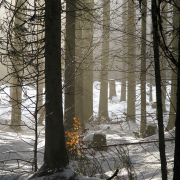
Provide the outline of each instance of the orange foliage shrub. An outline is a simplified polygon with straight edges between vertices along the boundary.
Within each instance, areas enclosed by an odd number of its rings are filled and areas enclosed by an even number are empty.
[[[66,142],[66,146],[69,151],[72,151],[78,148],[76,147],[79,146],[79,148],[82,148],[85,143],[87,142],[83,141],[84,135],[88,129],[82,129],[82,126],[79,120],[79,118],[75,117],[74,118],[74,122],[73,127],[74,125],[74,131],[72,132],[66,132],[66,136],[67,140]],[[76,152],[80,155],[85,154],[87,154],[85,149],[81,149],[81,151]]]

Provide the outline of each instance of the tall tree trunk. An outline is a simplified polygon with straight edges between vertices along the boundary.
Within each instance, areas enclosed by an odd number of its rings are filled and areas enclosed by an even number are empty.
[[[153,100],[153,85],[155,81],[154,76],[154,64],[153,59],[154,61],[153,56],[153,48],[154,47],[150,46],[150,50],[149,54],[150,60],[150,65],[149,72],[150,70],[149,74],[150,78],[149,76],[150,80],[150,86],[149,89],[150,87],[149,101],[152,102]],[[153,25],[151,21],[151,33],[153,31]],[[153,34],[151,34],[150,37],[150,38],[153,42]]]
[[[103,32],[102,37],[103,35],[102,50],[101,68],[100,80],[101,78],[100,92],[99,109],[99,116],[101,116],[108,120],[109,119],[108,112],[108,72],[109,54],[109,40],[110,22],[110,0],[104,0],[103,3]]]
[[[15,129],[16,130],[21,130],[21,111],[22,95],[22,80],[16,77],[13,77],[12,90],[13,94],[12,92],[12,100],[11,104],[12,103],[11,120],[11,128]]]
[[[162,53],[164,52],[161,52],[160,65],[161,69],[162,83],[161,81],[162,87],[161,85],[162,93],[162,100],[163,110],[165,113],[166,109],[165,101],[166,99],[166,72],[167,64],[167,60],[164,54]],[[166,2],[162,2],[162,7],[161,5],[163,20],[162,24],[163,30],[163,32],[165,39],[166,42],[166,37],[165,33],[167,32],[167,20],[166,22],[167,18],[167,4]]]
[[[152,102],[153,100],[153,94],[152,96],[153,89],[152,88],[154,80],[154,70],[153,66],[154,68],[153,57],[153,48],[154,47],[150,46],[149,55],[150,59],[149,57],[150,62],[149,66],[150,64],[149,73],[150,82],[150,86],[149,89],[150,87],[149,101]],[[153,31],[153,25],[151,21],[151,33]],[[153,34],[151,34],[150,37],[150,38],[153,42]]]
[[[93,14],[94,0],[86,0],[82,3],[84,4],[83,19],[83,28],[82,33],[83,43],[82,43],[84,48],[83,51],[83,67],[84,71],[83,76],[83,90],[84,88],[83,95],[84,115],[84,121],[91,120],[89,121],[93,120]]]
[[[16,129],[14,130],[19,130],[21,129],[20,124],[21,126],[21,113],[22,93],[22,84],[23,86],[22,80],[23,70],[22,72],[23,62],[23,58],[24,38],[24,33],[22,25],[24,21],[25,15],[25,10],[24,1],[20,0],[16,0],[15,5],[16,12],[15,13],[14,32],[14,37],[13,48],[14,54],[12,62],[12,68],[13,74],[11,90],[11,102],[12,106],[11,117],[11,122],[12,128]]]
[[[135,91],[136,86],[135,73],[135,6],[133,1],[132,0],[128,0],[128,13],[127,32],[128,50],[127,54],[128,62],[128,77],[127,75],[128,80],[128,84],[127,101],[127,120],[130,120],[134,122],[136,121],[135,118],[135,106],[136,96]]]
[[[43,73],[44,71],[43,66],[44,60],[43,55],[44,54],[40,53],[40,49],[42,48],[42,44],[41,43],[39,44],[40,43],[36,44],[38,45],[38,64],[37,62],[38,68],[38,90],[37,95],[38,93],[37,100],[37,106],[38,114],[41,114],[43,109],[42,110],[43,102],[43,95],[44,79]],[[41,41],[44,37],[44,32],[42,31],[43,29],[43,24],[39,24],[37,28],[38,28],[38,42]],[[39,0],[38,4],[40,8],[41,7],[42,7],[44,3],[44,1],[43,0]],[[38,14],[39,17],[42,13],[42,10],[40,10],[37,12]]]
[[[50,172],[51,170],[55,172],[64,167],[69,163],[66,149],[65,137],[63,121],[62,101],[62,97],[61,74],[61,2],[58,0],[45,0],[45,77],[46,99],[46,105],[45,103],[46,110],[46,114],[45,139],[45,143],[44,164],[45,168]]]
[[[153,100],[152,91],[153,77],[152,73],[153,69],[152,63],[150,66],[150,74],[149,72],[150,80],[150,85],[149,89],[150,87],[150,91],[149,94],[150,92],[149,97],[149,101],[152,102]]]
[[[37,61],[38,68],[38,72],[37,77],[38,75],[37,84],[37,88],[38,86],[37,93],[37,99],[36,97],[37,103],[37,112],[38,114],[42,114],[44,109],[43,108],[43,95],[44,79],[44,72],[43,74],[44,70],[43,68],[44,60],[43,55],[40,51],[41,47],[42,49],[42,45],[41,43],[39,44],[39,43],[37,44],[38,48],[38,61],[37,59],[38,63]],[[39,24],[37,28],[38,28],[37,30],[38,34],[37,36],[38,40],[37,42],[41,41],[44,37],[44,32],[42,30],[44,29],[42,28],[44,24]],[[44,0],[40,0],[38,3],[38,7],[43,7]],[[42,117],[40,118],[39,119],[38,124],[40,124],[41,125],[43,121],[43,117]],[[39,10],[38,13],[39,17],[42,13],[42,10]]]
[[[161,82],[160,70],[159,53],[159,43],[158,26],[158,22],[157,17],[159,12],[157,11],[161,9],[157,7],[160,7],[156,5],[156,0],[152,0],[152,14],[153,32],[153,43],[154,55],[155,71],[156,89],[157,110],[157,115],[159,134],[159,149],[160,153],[161,165],[162,178],[163,180],[167,180],[167,167],[165,151],[164,131],[163,117],[162,108],[162,101]]]
[[[171,83],[171,102],[170,106],[169,119],[168,124],[166,128],[168,130],[169,130],[173,129],[175,125],[176,113],[176,109],[177,99],[176,95],[177,91],[177,67],[176,69],[175,65],[172,65],[173,70],[172,68]],[[174,6],[173,9],[173,29],[174,27],[173,36],[173,41],[172,43],[173,55],[176,60],[178,59],[177,53],[178,55],[178,34],[177,29],[179,25],[178,23],[180,18],[180,13],[177,7]],[[175,0],[176,4],[178,5],[180,3],[179,0]]]
[[[176,126],[175,133],[175,145],[174,162],[174,171],[173,180],[175,180],[180,179],[180,130],[179,132],[180,126],[180,112],[179,114],[180,110],[180,70],[178,67],[178,74],[177,78],[178,76],[177,87],[177,104],[176,117],[175,128]],[[178,46],[178,63],[180,67],[180,18],[179,20],[179,25],[178,32],[179,30],[178,35],[179,35],[178,38],[179,39]],[[178,5],[179,9],[180,7],[180,2]]]
[[[65,53],[65,115],[64,113],[65,121],[65,127],[66,131],[73,130],[73,126],[75,114],[75,9],[76,3],[75,1],[67,0],[66,3],[66,37],[65,41],[66,45]]]
[[[75,51],[76,65],[76,69],[75,86],[75,116],[79,119],[82,126],[83,128],[84,126],[84,112],[83,95],[84,92],[83,87],[83,59],[82,48],[83,50],[82,43],[82,12],[81,8],[82,4],[81,5],[80,2],[78,4],[77,2],[76,20],[75,25],[76,23],[76,47]]]
[[[121,87],[121,91],[120,102],[125,101],[126,101],[126,79],[127,81],[126,76],[126,65],[127,57],[126,59],[127,55],[127,42],[126,27],[126,20],[127,16],[126,13],[127,9],[127,5],[126,0],[123,0],[123,4],[122,8],[123,14],[122,13],[123,25],[124,29],[123,38],[123,55],[122,70],[122,74]]]
[[[143,133],[145,132],[147,120],[146,117],[146,25],[147,7],[147,0],[143,0],[142,3],[142,12],[141,29],[141,123],[140,132]]]
[[[109,82],[109,99],[112,100],[113,96],[116,96],[116,83],[115,79],[110,79]]]
[[[126,74],[126,67],[127,69],[126,63],[124,60],[122,63],[122,74],[121,85],[121,89],[120,102],[125,101],[126,101],[126,79],[127,81]],[[124,57],[123,59],[125,59]]]

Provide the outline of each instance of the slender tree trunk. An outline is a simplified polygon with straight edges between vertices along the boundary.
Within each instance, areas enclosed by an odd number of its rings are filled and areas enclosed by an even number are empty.
[[[43,65],[44,61],[43,54],[39,51],[42,47],[42,44],[40,43],[39,42],[40,41],[44,38],[44,32],[42,30],[44,29],[42,28],[44,24],[39,24],[37,28],[38,33],[37,37],[38,37],[38,63],[37,62],[38,68],[38,89],[37,104],[38,114],[41,114],[42,113],[43,99],[43,94],[44,80],[43,71],[44,73]],[[44,1],[40,0],[39,1],[38,3],[39,7],[43,6]],[[42,11],[42,9],[40,12],[40,10],[37,12],[39,16],[41,15]]]
[[[66,148],[64,128],[63,122],[62,99],[61,73],[61,2],[58,0],[45,0],[45,77],[46,99],[46,105],[45,103],[46,111],[46,115],[45,138],[45,144],[44,163],[45,169],[50,172],[51,170],[55,172],[64,167],[69,163]]]
[[[149,101],[152,102],[153,100],[153,93],[152,95],[153,89],[152,89],[154,82],[154,64],[153,59],[154,61],[153,56],[153,48],[154,47],[150,46],[150,51],[149,49],[150,53],[149,51],[150,63],[149,73],[150,83],[149,81],[150,84],[149,89],[150,87]],[[153,25],[151,21],[151,33],[153,31]],[[153,42],[153,34],[151,34],[150,37],[150,38]]]
[[[162,82],[161,81],[162,87],[161,86],[162,92],[162,100],[163,110],[165,113],[166,109],[165,101],[166,99],[166,72],[167,64],[167,60],[164,54],[163,55],[163,51],[161,54],[160,63],[161,70]],[[162,8],[163,23],[162,21],[163,33],[166,41],[166,37],[165,33],[167,32],[167,20],[166,22],[167,18],[167,4],[166,2],[162,2],[162,5],[161,10]]]
[[[122,8],[123,14],[122,13],[123,25],[125,33],[124,31],[123,36],[123,55],[122,70],[121,90],[120,102],[125,101],[126,101],[126,79],[127,81],[126,74],[126,65],[127,57],[126,59],[127,55],[127,42],[126,27],[126,22],[127,14],[126,16],[127,5],[126,0],[123,0],[123,4]]]
[[[127,120],[130,120],[134,122],[136,121],[135,118],[135,103],[136,99],[135,90],[136,86],[135,73],[135,24],[134,26],[135,18],[135,6],[133,1],[132,0],[128,0],[128,18],[127,27],[127,31],[128,51],[127,55],[128,61],[128,77],[127,75],[128,81],[128,85],[127,102]]]
[[[37,87],[38,85],[37,100],[37,113],[40,114],[42,113],[43,109],[43,91],[44,83],[44,79],[43,74],[42,76],[44,70],[43,69],[43,61],[45,61],[41,58],[39,59],[38,57],[38,65],[39,63],[38,72],[40,74],[36,75],[38,76],[38,82]],[[42,124],[41,122],[40,124]]]
[[[43,67],[44,61],[43,55],[39,50],[41,49],[42,45],[41,43],[39,44],[40,43],[36,44],[38,45],[38,64],[37,62],[38,68],[38,77],[37,81],[38,81],[37,85],[38,89],[37,94],[37,112],[38,114],[42,114],[44,110],[43,107],[43,95],[44,79],[44,71]],[[42,28],[44,24],[39,24],[37,28],[38,28],[38,33],[37,38],[38,36],[38,41],[36,42],[38,42],[43,39],[44,37],[44,32],[42,32],[43,28]],[[41,0],[38,3],[38,7],[42,7],[44,2],[45,1]],[[38,124],[42,125],[43,119],[45,117],[40,117],[42,118],[39,118]],[[43,10],[39,10],[38,13],[39,17],[41,15],[42,11]]]
[[[177,87],[177,107],[175,127],[176,127],[175,134],[175,145],[174,162],[174,171],[173,180],[175,180],[180,179],[180,130],[179,132],[180,126],[180,112],[179,114],[180,110],[180,70],[178,67],[178,74],[177,78],[178,76]],[[179,20],[179,27],[178,29],[179,33],[178,31],[179,36],[178,39],[179,37],[178,48],[178,63],[180,66],[180,18]],[[179,6],[180,8],[180,4],[178,4]]]
[[[120,102],[125,101],[126,101],[126,79],[127,81],[126,74],[126,62],[124,62],[126,61],[122,62],[122,72],[121,87],[121,91]]]
[[[83,28],[82,32],[83,44],[82,42],[84,49],[82,50],[83,52],[83,67],[84,71],[83,76],[83,90],[84,88],[83,95],[84,115],[84,121],[91,120],[89,121],[93,120],[93,14],[94,0],[86,0],[82,3],[84,4],[83,19]]]
[[[153,60],[154,57],[153,52],[154,54],[153,47],[152,45],[150,48],[150,74],[149,72],[150,76],[150,90],[149,101],[153,103],[155,102],[152,102],[156,100],[154,99],[153,98],[153,87],[155,83],[155,79],[154,74],[155,74],[154,69],[154,58]],[[151,33],[153,30],[153,23],[151,23]],[[153,34],[151,34],[151,37],[150,37],[153,42]],[[156,112],[155,116],[157,114]],[[157,109],[156,110],[157,112]]]
[[[67,0],[66,3],[66,40],[65,38],[66,47],[65,52],[66,50],[65,61],[65,115],[64,113],[65,121],[65,127],[66,131],[68,131],[73,130],[73,126],[75,114],[75,11],[76,1]]]
[[[111,99],[113,98],[111,97],[116,96],[116,81],[114,79],[110,79],[109,82],[109,99],[113,100]]]
[[[101,116],[108,120],[109,119],[108,112],[108,72],[109,54],[109,40],[110,22],[110,0],[104,0],[103,3],[103,33],[102,52],[101,69],[100,79],[101,79],[100,93],[99,108],[99,116]]]
[[[16,77],[13,77],[12,90],[13,93],[11,99],[12,97],[12,103],[11,101],[12,105],[11,118],[11,127],[16,130],[21,130],[21,126],[20,128],[21,122],[21,111],[22,95],[22,81]]]
[[[23,23],[25,16],[25,10],[24,1],[20,0],[16,0],[15,5],[16,9],[15,13],[14,32],[14,41],[13,48],[14,54],[12,64],[13,77],[11,89],[11,102],[12,106],[11,117],[11,122],[12,128],[16,129],[14,130],[19,130],[21,129],[20,124],[21,126],[21,113],[22,93],[22,84],[23,86],[22,80],[23,70],[22,72],[23,62],[23,58],[24,38],[24,32],[22,27],[21,26]]]
[[[142,3],[142,12],[141,29],[141,123],[140,132],[143,133],[145,132],[147,120],[146,117],[146,25],[147,7],[147,0],[143,0]]]
[[[160,70],[159,53],[159,44],[158,25],[158,19],[157,21],[158,10],[160,10],[157,5],[156,2],[156,0],[152,0],[152,14],[153,32],[153,43],[154,55],[155,71],[156,89],[157,110],[157,115],[159,134],[159,149],[160,153],[161,165],[162,178],[163,180],[167,180],[167,167],[165,151],[164,131],[163,117],[162,108],[162,101],[161,82]]]
[[[176,98],[177,88],[177,67],[176,69],[175,65],[172,65],[173,70],[172,68],[171,83],[171,102],[170,106],[169,119],[168,124],[166,128],[168,130],[169,130],[173,129],[175,125],[176,113],[177,97]],[[180,14],[177,7],[174,6],[173,9],[173,25],[174,29],[173,34],[173,41],[172,43],[173,55],[176,60],[178,59],[177,53],[178,55],[178,34],[177,29],[179,25],[178,23],[180,18]],[[175,0],[176,4],[178,5],[180,3],[179,0]]]
[[[149,101],[152,102],[153,101],[152,92],[153,76],[152,75],[153,66],[151,64],[150,69],[150,74],[149,72],[150,80],[150,85],[149,89],[150,87],[150,91],[149,94],[150,92],[149,97]]]
[[[83,128],[84,126],[84,112],[83,95],[84,92],[83,87],[83,59],[82,48],[83,50],[82,43],[82,14],[81,5],[80,3],[78,4],[77,2],[76,20],[76,47],[75,51],[76,65],[76,69],[75,86],[75,106],[75,116],[79,119],[82,126]]]
[[[38,163],[37,165],[38,159],[37,155],[38,151],[38,124],[42,125],[43,119],[44,116],[41,115],[38,122],[38,118],[37,114],[42,114],[43,110],[42,105],[43,107],[43,93],[44,77],[44,73],[43,66],[44,58],[42,58],[44,54],[44,51],[42,55],[41,50],[41,49],[44,44],[38,42],[42,42],[43,37],[44,39],[44,34],[43,30],[44,22],[38,21],[37,26],[36,36],[37,38],[37,48],[36,53],[37,51],[36,62],[36,86],[36,103],[34,117],[35,122],[34,125],[34,131],[35,135],[34,142],[34,171],[36,172],[38,168]],[[40,7],[43,7],[44,2],[41,1],[43,0],[41,0],[37,3],[38,2],[34,2],[35,9],[39,8],[37,12],[35,11],[34,13],[38,13],[39,18],[42,13],[42,10],[40,10]]]

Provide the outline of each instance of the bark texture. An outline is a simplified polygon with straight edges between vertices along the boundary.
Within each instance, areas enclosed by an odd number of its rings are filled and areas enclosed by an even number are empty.
[[[93,17],[94,19],[93,14],[94,0],[84,0],[82,8],[84,9],[83,12],[83,22],[82,33],[83,43],[82,41],[83,47],[82,51],[83,55],[83,67],[84,71],[83,76],[83,95],[84,115],[84,121],[91,120],[89,121],[93,120]]]
[[[174,171],[173,180],[180,179],[180,170],[179,172],[180,168],[180,130],[179,132],[180,126],[180,112],[179,114],[180,110],[180,70],[178,67],[177,82],[177,104],[176,115],[175,128],[176,126],[175,133],[175,145],[174,162]],[[178,34],[178,63],[180,66],[180,17],[179,20],[179,25],[177,30]],[[180,2],[176,1],[177,4],[180,9]],[[176,13],[180,13],[180,11],[178,12]]]
[[[78,119],[79,118],[81,124],[84,128],[84,113],[83,96],[84,92],[83,85],[83,71],[84,73],[83,66],[83,59],[82,48],[83,50],[82,44],[83,40],[82,39],[82,12],[81,8],[82,4],[80,2],[78,3],[77,4],[76,18],[75,21],[76,29],[75,33],[76,37],[75,41],[76,47],[75,51],[76,67],[75,87],[75,115]]]
[[[159,51],[159,44],[158,25],[158,21],[157,17],[160,10],[158,7],[157,3],[156,5],[156,0],[152,0],[152,15],[153,33],[153,44],[154,56],[155,72],[156,90],[157,109],[157,115],[159,134],[159,147],[161,163],[161,168],[162,178],[163,180],[167,180],[167,167],[165,151],[164,131],[163,117],[162,108],[162,101],[161,82],[160,70]]]
[[[141,29],[141,121],[140,132],[143,133],[145,132],[147,122],[146,115],[146,25],[147,7],[147,0],[143,0],[142,3],[142,12]]]
[[[65,167],[69,163],[66,149],[65,137],[63,121],[62,102],[62,97],[61,74],[61,2],[58,0],[45,0],[45,77],[46,99],[46,105],[45,103],[46,111],[46,117],[45,122],[46,120],[45,133],[45,145],[44,162],[44,166],[51,171],[57,171],[61,168]]]
[[[136,121],[135,118],[135,105],[136,97],[135,92],[136,92],[135,67],[135,6],[133,1],[129,0],[128,1],[128,13],[127,32],[128,50],[127,54],[128,62],[128,76],[127,74],[128,83],[127,102],[127,120],[130,120],[134,122]]]
[[[168,124],[166,129],[169,130],[173,129],[175,126],[176,113],[177,97],[176,95],[177,91],[177,69],[174,64],[172,64],[172,68],[171,83],[171,102],[170,106],[169,119]],[[177,7],[175,5],[173,8],[173,25],[174,29],[173,34],[173,41],[172,43],[173,55],[176,60],[178,59],[178,32],[177,30],[179,25],[180,13]],[[175,2],[177,5],[180,4],[180,2],[177,0],[175,0]]]
[[[74,0],[67,0],[66,3],[66,32],[65,45],[66,43],[65,50],[65,111],[64,115],[65,121],[65,127],[66,131],[71,131],[73,130],[73,126],[75,114],[75,11],[76,1]]]
[[[15,3],[15,15],[13,38],[13,44],[12,51],[14,55],[13,54],[12,67],[12,71],[13,75],[12,82],[10,100],[12,106],[11,117],[11,127],[15,129],[15,130],[19,130],[21,129],[20,124],[21,126],[21,112],[22,92],[22,82],[23,70],[22,72],[23,64],[23,59],[24,39],[24,31],[22,26],[25,16],[25,10],[24,1],[22,0],[16,0]]]
[[[126,0],[123,0],[123,4],[122,8],[123,14],[122,13],[123,25],[124,29],[122,30],[124,31],[123,36],[123,55],[122,70],[121,89],[120,102],[125,101],[126,101],[126,83],[127,77],[126,79],[127,73],[126,75],[127,57],[127,39],[126,28],[126,24],[127,12],[126,14],[127,9],[127,5]]]
[[[163,52],[161,50],[160,60],[161,76],[162,77],[161,82],[162,96],[162,100],[163,110],[165,113],[166,109],[165,101],[166,99],[166,72],[167,64],[167,60]],[[166,35],[167,29],[167,4],[166,2],[162,2],[161,8],[161,12],[163,21],[162,23],[163,33],[165,40],[166,44],[167,43],[167,39]]]
[[[109,119],[108,114],[108,72],[109,54],[109,40],[110,22],[110,0],[104,0],[103,3],[103,32],[102,38],[103,36],[102,48],[102,52],[101,67],[100,82],[101,80],[100,92],[99,109],[99,116],[101,116],[108,120]]]

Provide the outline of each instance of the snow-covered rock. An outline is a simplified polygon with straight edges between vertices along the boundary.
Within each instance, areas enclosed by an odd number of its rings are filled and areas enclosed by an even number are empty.
[[[85,137],[84,136],[83,141],[87,142],[87,146],[89,147],[93,146],[97,147],[98,146],[104,146],[108,145],[106,143],[106,134],[105,134],[101,132],[94,132],[96,133],[91,133]],[[101,151],[106,151],[107,149],[107,147],[101,147],[97,149]]]

